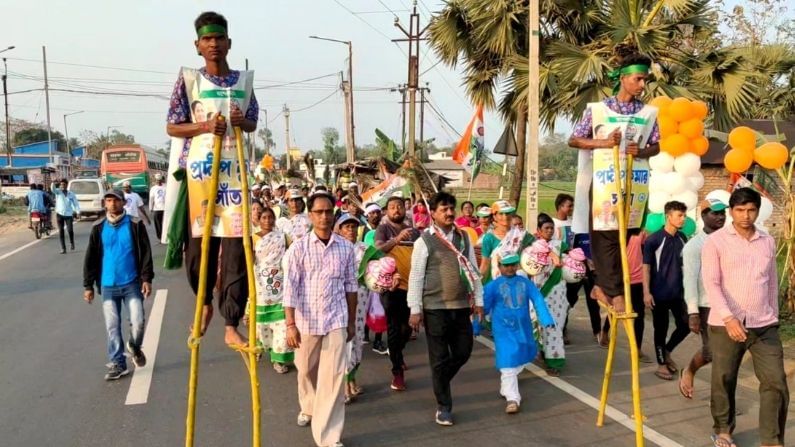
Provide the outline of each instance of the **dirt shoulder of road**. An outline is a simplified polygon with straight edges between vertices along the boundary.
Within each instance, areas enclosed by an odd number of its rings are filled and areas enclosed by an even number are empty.
[[[21,206],[9,205],[11,206],[6,206],[6,212],[0,214],[0,235],[3,235],[28,229],[28,223],[29,221],[26,208]]]

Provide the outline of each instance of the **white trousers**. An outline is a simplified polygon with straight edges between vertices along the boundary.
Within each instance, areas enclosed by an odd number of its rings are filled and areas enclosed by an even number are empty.
[[[521,397],[518,384],[518,375],[523,370],[523,366],[507,368],[500,368],[501,378],[500,394],[508,401],[514,401],[520,404],[521,402]]]

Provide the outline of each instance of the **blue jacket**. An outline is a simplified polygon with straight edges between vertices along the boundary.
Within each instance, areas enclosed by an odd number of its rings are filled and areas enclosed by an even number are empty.
[[[554,320],[550,314],[543,297],[533,282],[524,277],[515,275],[511,277],[501,276],[487,284],[484,290],[484,312],[491,315],[492,329],[496,350],[496,369],[504,368],[517,367],[533,361],[536,357],[537,347],[533,333],[533,327],[530,317],[530,300],[540,326],[554,326]]]
[[[27,195],[28,211],[29,213],[35,210],[43,213],[47,211],[44,192],[40,190],[30,190]]]

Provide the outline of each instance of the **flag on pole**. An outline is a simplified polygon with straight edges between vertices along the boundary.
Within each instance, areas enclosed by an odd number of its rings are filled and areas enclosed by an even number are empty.
[[[460,141],[454,150],[452,156],[455,162],[461,164],[470,175],[473,180],[477,175],[480,168],[484,147],[483,106],[479,105],[476,110],[475,114],[467,127],[465,132]]]

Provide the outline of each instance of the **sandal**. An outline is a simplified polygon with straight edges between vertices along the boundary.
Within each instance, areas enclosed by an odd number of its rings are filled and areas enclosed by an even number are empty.
[[[546,368],[546,372],[548,376],[553,377],[559,377],[560,375],[560,371],[559,369],[548,367],[550,368]]]
[[[669,381],[673,380],[673,374],[671,373],[666,374],[658,370],[654,372],[654,375],[663,380],[665,380]]]
[[[710,437],[713,443],[713,447],[737,447],[737,445],[730,439],[726,439],[714,434]]]

